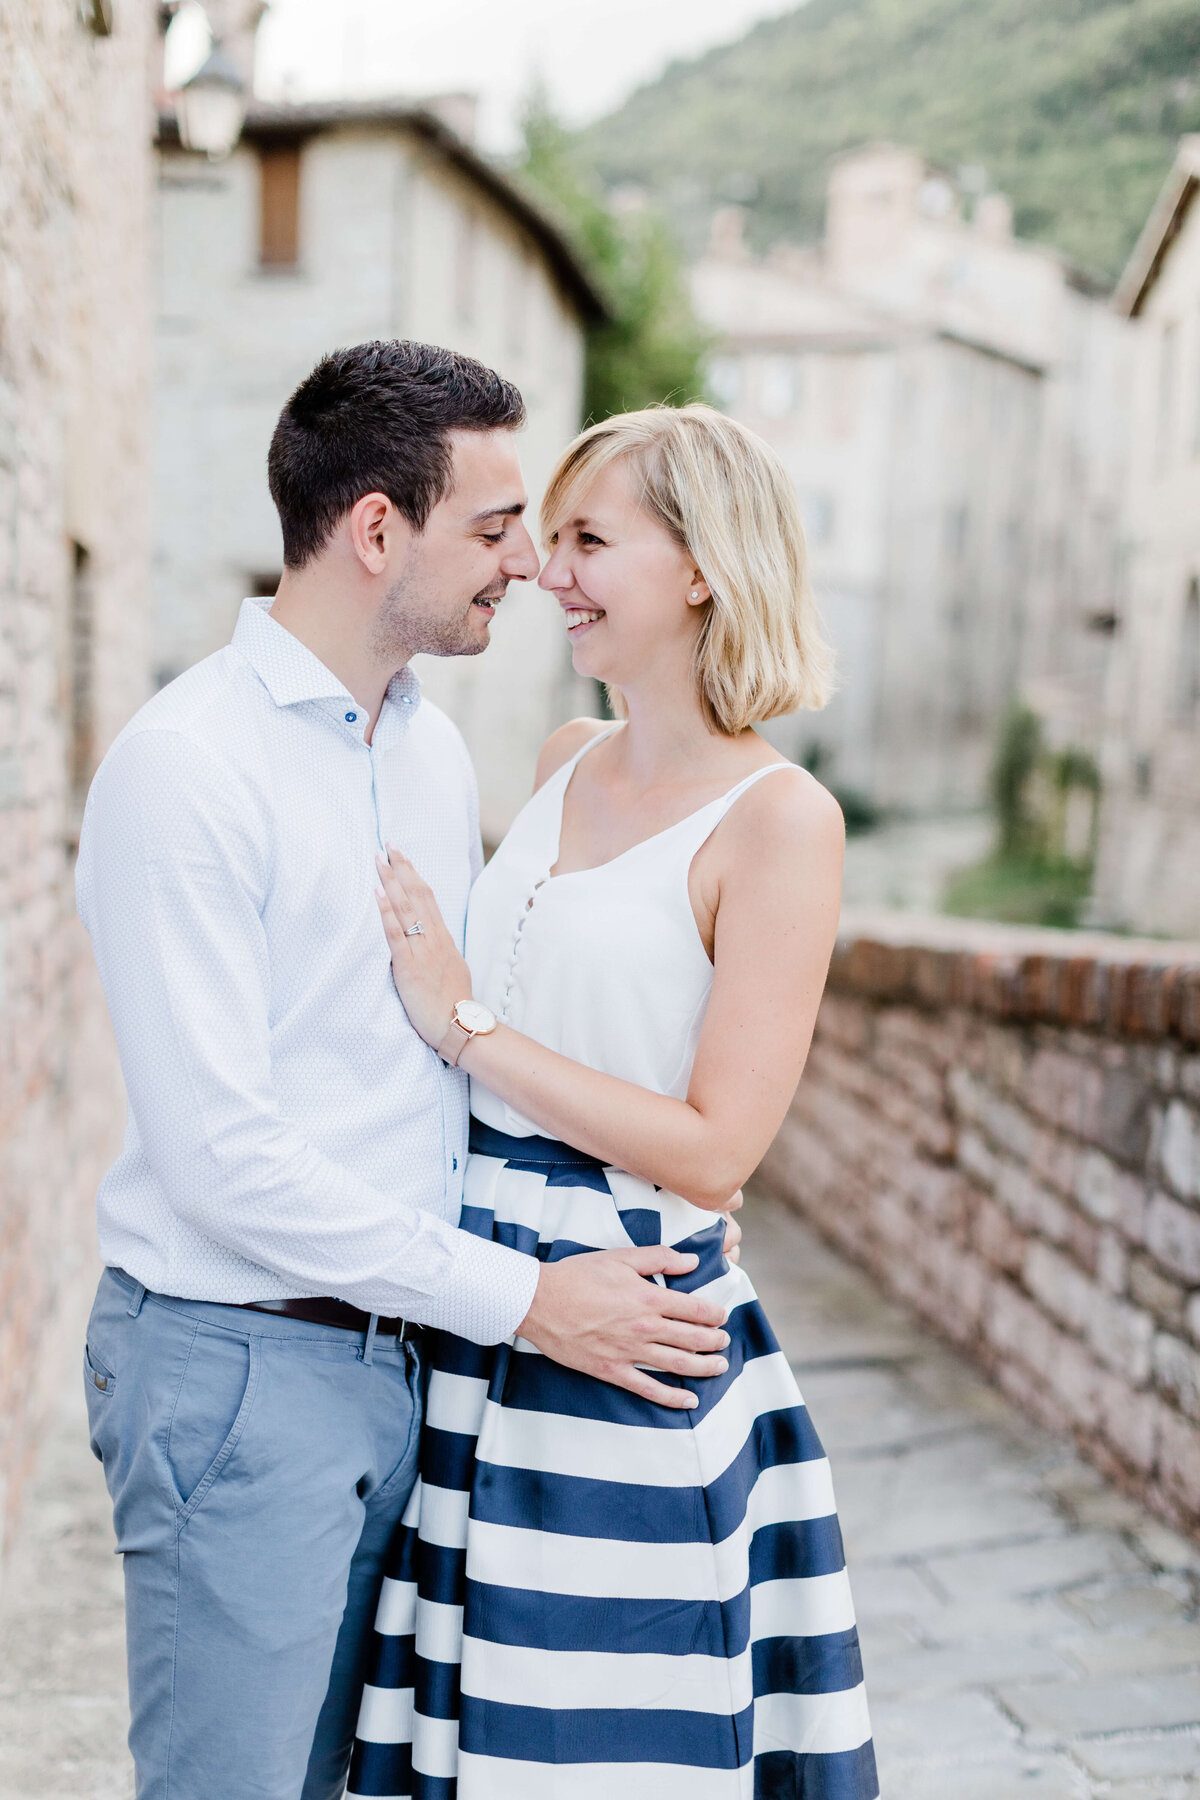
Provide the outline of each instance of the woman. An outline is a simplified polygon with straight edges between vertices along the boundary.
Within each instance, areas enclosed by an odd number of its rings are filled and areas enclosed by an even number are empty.
[[[836,802],[754,733],[754,722],[825,701],[830,669],[807,582],[802,530],[790,481],[765,444],[721,414],[699,405],[621,415],[589,429],[563,455],[542,507],[550,555],[539,581],[561,606],[577,672],[607,683],[620,723],[577,720],[551,735],[539,759],[536,791],[473,889],[463,961],[418,873],[393,851],[379,898],[398,990],[419,1033],[470,1072],[473,1122],[462,1225],[542,1258],[661,1241],[699,1254],[696,1273],[679,1279],[727,1305],[727,1367],[678,1408],[689,1356],[631,1393],[554,1363],[520,1340],[490,1350],[445,1337],[433,1345],[420,1478],[380,1602],[374,1679],[365,1694],[349,1792],[475,1800],[874,1800],[877,1788],[854,1620],[827,1462],[746,1274],[722,1257],[723,1209],[777,1133],[803,1067],[836,931],[843,833]]]

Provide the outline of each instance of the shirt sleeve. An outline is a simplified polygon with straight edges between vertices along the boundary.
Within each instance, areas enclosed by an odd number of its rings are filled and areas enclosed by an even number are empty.
[[[531,1304],[539,1270],[532,1259],[460,1231],[395,1193],[381,1191],[317,1149],[280,1107],[271,1072],[269,954],[262,918],[269,836],[255,796],[243,792],[238,773],[179,732],[147,730],[129,735],[106,759],[89,799],[80,858],[79,897],[111,1015],[130,1104],[144,1152],[172,1212],[215,1241],[311,1294],[332,1294],[367,1310],[435,1325],[482,1344],[500,1342],[515,1330]]]

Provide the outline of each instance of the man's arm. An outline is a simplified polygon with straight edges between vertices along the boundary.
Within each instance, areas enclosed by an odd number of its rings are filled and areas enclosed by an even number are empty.
[[[232,770],[177,732],[147,731],[128,737],[102,768],[89,806],[81,861],[80,908],[93,939],[132,1110],[146,1156],[175,1213],[214,1240],[310,1293],[331,1293],[369,1310],[435,1324],[479,1342],[498,1342],[516,1328],[532,1301],[538,1269],[523,1256],[451,1227],[393,1193],[380,1191],[319,1151],[281,1111],[270,1068],[270,960],[260,912],[266,881],[263,835]]]
[[[179,733],[146,730],[127,739],[102,767],[89,802],[80,861],[80,909],[94,945],[141,1144],[173,1210],[209,1237],[310,1293],[336,1295],[367,1310],[432,1324],[482,1344],[500,1342],[528,1320],[531,1339],[564,1362],[677,1407],[695,1403],[687,1391],[653,1382],[641,1364],[696,1378],[719,1373],[722,1308],[696,1296],[656,1286],[645,1276],[688,1273],[697,1260],[665,1247],[593,1254],[590,1271],[559,1269],[540,1285],[537,1261],[447,1225],[391,1192],[383,1193],[319,1151],[282,1115],[270,1072],[270,956],[260,914],[266,883],[264,832],[231,770]]]

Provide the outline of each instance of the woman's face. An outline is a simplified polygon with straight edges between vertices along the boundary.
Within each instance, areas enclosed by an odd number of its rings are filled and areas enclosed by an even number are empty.
[[[650,675],[665,675],[675,662],[688,669],[708,590],[688,555],[665,528],[639,505],[627,463],[621,461],[607,466],[580,496],[572,514],[560,527],[538,584],[554,595],[564,616],[576,672],[623,688]]]

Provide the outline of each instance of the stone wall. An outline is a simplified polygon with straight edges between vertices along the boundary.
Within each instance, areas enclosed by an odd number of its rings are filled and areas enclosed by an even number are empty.
[[[808,1065],[791,1112],[760,1173],[821,1231],[982,1364],[1016,1402],[1050,1427],[1071,1435],[1094,1462],[1181,1527],[1200,1530],[1200,947],[886,915],[845,918]]]
[[[144,0],[114,0],[111,35],[104,35],[106,8],[62,4],[0,7],[0,688],[0,1527],[12,1517],[53,1383],[80,1351],[82,1300],[95,1260],[91,1203],[98,1174],[119,1140],[123,1111],[115,1062],[86,939],[74,915],[73,851],[82,790],[103,748],[143,696],[147,685],[147,388],[150,344],[148,239],[150,59],[156,10]]]

